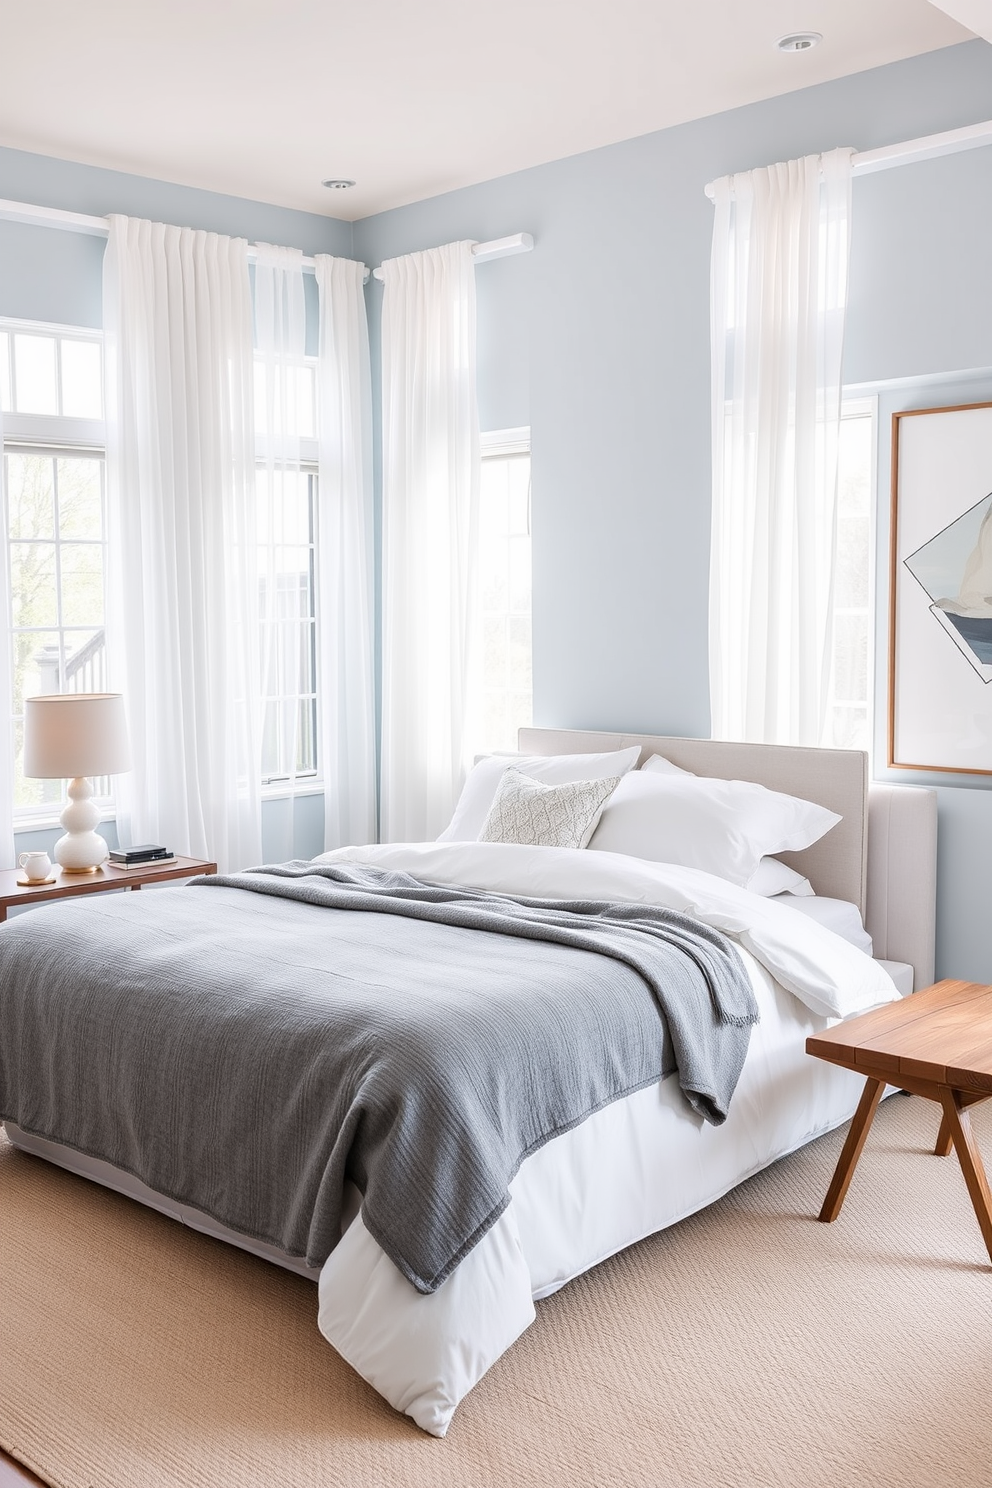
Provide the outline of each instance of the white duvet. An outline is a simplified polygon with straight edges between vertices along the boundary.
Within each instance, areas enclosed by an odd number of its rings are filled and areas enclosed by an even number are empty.
[[[816,922],[705,873],[609,853],[471,842],[350,847],[326,854],[323,860],[356,862],[409,872],[419,879],[532,897],[650,902],[693,915],[729,936],[740,948],[762,1012],[726,1123],[711,1127],[692,1114],[672,1077],[611,1105],[527,1158],[510,1186],[511,1202],[496,1225],[435,1294],[422,1296],[403,1278],[355,1216],[323,1268],[319,1282],[319,1327],[326,1338],[391,1404],[433,1435],[444,1435],[459,1401],[535,1317],[534,1301],[609,1255],[710,1203],[748,1175],[852,1115],[863,1083],[858,1077],[805,1055],[805,1038],[827,1024],[899,996],[882,966]]]

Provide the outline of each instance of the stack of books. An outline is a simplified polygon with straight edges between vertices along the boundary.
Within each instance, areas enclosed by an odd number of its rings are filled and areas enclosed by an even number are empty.
[[[176,856],[170,849],[152,844],[146,844],[126,849],[110,849],[108,861],[111,865],[124,868],[146,866],[159,866],[176,862]]]

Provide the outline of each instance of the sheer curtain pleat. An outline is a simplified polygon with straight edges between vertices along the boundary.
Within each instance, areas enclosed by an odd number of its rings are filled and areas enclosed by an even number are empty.
[[[0,613],[4,626],[4,643],[0,648],[0,705],[2,709],[0,720],[0,772],[4,783],[0,795],[0,867],[15,867],[15,848],[13,836],[13,822],[15,779],[15,748],[13,724],[13,653],[9,534],[10,528],[5,463],[3,456],[3,411],[0,407],[0,548]]]
[[[383,433],[383,632],[381,825],[383,841],[432,839],[447,825],[463,778],[475,584],[480,462],[475,373],[475,287],[471,243],[463,242],[383,262],[382,361]]]
[[[715,217],[711,269],[713,488],[710,584],[710,666],[712,730],[715,737],[774,743],[820,745],[827,720],[831,679],[832,623],[842,359],[850,233],[851,151],[845,149],[727,177],[715,183]]]
[[[113,682],[125,695],[135,767],[115,781],[121,842],[155,840],[181,853],[216,859],[223,870],[243,867],[261,860],[257,540],[255,519],[252,316],[246,241],[114,215],[104,265],[110,560],[108,639]]]
[[[370,361],[363,264],[319,254],[315,261],[320,310],[317,390],[319,454],[317,526],[318,560],[318,647],[321,771],[324,784],[325,848],[376,840],[376,772],[374,675],[372,450]]]
[[[254,271],[256,356],[255,369],[256,480],[258,499],[258,580],[261,662],[262,733],[262,776],[293,788],[301,772],[312,777],[316,764],[312,604],[313,571],[309,476],[301,463],[301,437],[314,434],[314,396],[312,374],[305,361],[306,323],[302,251],[259,243]],[[285,839],[277,857],[292,857],[292,815],[287,815]]]

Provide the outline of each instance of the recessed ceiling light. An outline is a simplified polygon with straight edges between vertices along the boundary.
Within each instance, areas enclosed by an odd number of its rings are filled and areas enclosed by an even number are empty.
[[[812,31],[787,34],[779,38],[775,44],[780,51],[787,52],[802,52],[810,49],[819,43],[822,39],[822,34]]]
[[[353,180],[332,178],[322,181],[322,186],[332,189],[346,189],[355,186],[356,182]]]

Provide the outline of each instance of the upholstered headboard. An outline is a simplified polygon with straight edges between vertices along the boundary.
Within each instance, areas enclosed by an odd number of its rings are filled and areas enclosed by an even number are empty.
[[[693,773],[717,778],[752,780],[769,788],[817,802],[843,817],[824,837],[805,851],[780,856],[809,879],[818,894],[857,903],[874,943],[876,957],[912,964],[916,989],[933,982],[936,854],[936,793],[918,788],[869,784],[867,755],[860,751],[753,744],[637,734],[527,728],[519,731],[519,749],[528,754],[583,753],[640,745],[640,765],[654,752]]]

